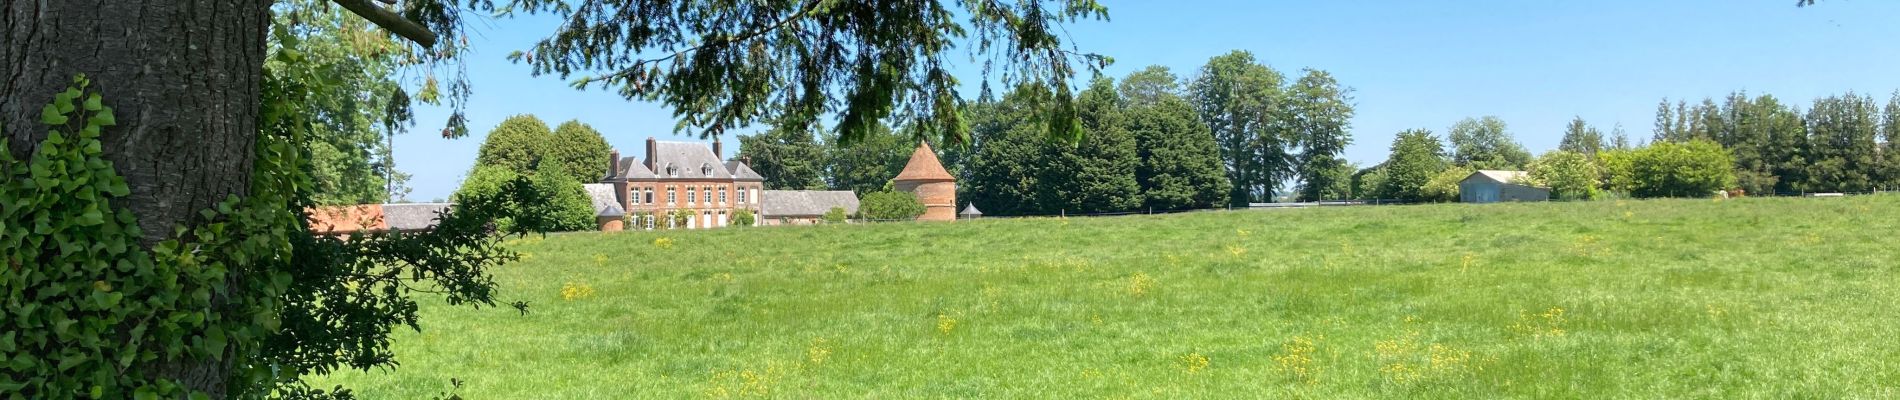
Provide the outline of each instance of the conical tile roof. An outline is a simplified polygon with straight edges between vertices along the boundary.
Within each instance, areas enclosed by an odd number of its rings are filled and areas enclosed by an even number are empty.
[[[893,180],[897,181],[954,181],[955,179],[942,165],[932,149],[927,142],[921,142],[919,147],[914,151],[903,171]]]

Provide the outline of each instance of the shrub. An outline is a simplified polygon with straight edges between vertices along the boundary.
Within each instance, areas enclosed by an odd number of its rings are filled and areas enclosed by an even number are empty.
[[[1458,201],[1460,194],[1460,188],[1459,183],[1476,171],[1468,167],[1452,166],[1434,174],[1420,190],[1419,201],[1432,202],[1453,202]]]
[[[1602,196],[1598,187],[1601,177],[1599,167],[1585,154],[1560,150],[1545,153],[1530,164],[1528,174],[1532,184],[1550,188],[1552,199],[1563,200],[1592,200]]]
[[[458,202],[473,196],[490,195],[501,192],[510,183],[522,177],[510,169],[502,166],[480,165],[471,171],[463,181],[461,187],[451,196],[451,200]],[[499,217],[494,221],[500,230],[509,230],[514,227],[513,216],[517,211],[510,205],[504,216]]]
[[[1717,191],[1733,187],[1736,183],[1732,158],[1729,152],[1718,144],[1707,140],[1696,140],[1685,142],[1659,142],[1647,147],[1627,152],[1610,152],[1606,162],[1612,172],[1612,187],[1625,186],[1634,197],[1706,197]]]
[[[530,202],[518,205],[521,212],[548,217],[548,227],[531,227],[547,231],[577,231],[593,229],[595,213],[590,196],[586,193],[582,183],[569,176],[559,164],[551,163],[543,166],[542,170],[534,176],[532,182],[537,192],[548,196],[543,202]]]
[[[1632,192],[1635,186],[1634,166],[1633,166],[1636,150],[1625,149],[1606,150],[1599,153],[1598,162],[1602,172],[1601,185],[1606,191],[1616,194],[1626,195]]]
[[[694,211],[687,209],[677,209],[670,213],[671,219],[673,222],[672,229],[685,229],[691,221],[697,216]]]
[[[823,215],[823,221],[826,223],[842,223],[846,222],[848,215],[847,211],[841,207],[833,207]]]
[[[741,227],[754,225],[756,221],[754,213],[747,209],[741,209],[734,212],[732,216],[731,225]]]
[[[1355,179],[1353,192],[1354,198],[1361,199],[1383,199],[1385,194],[1381,192],[1387,175],[1385,168],[1381,167],[1370,168],[1358,174]]]
[[[911,220],[924,213],[927,208],[911,193],[891,191],[881,191],[868,194],[862,199],[859,212],[862,217],[869,220]]]
[[[562,174],[550,172],[537,175],[531,178],[522,176],[503,166],[491,165],[480,165],[472,171],[454,195],[456,201],[478,195],[496,196],[517,180],[525,181],[534,189],[523,196],[532,196],[524,200],[507,203],[505,212],[494,221],[499,229],[506,230],[520,228],[537,231],[575,231],[593,228],[594,209],[581,184]],[[525,225],[517,226],[518,221]]]

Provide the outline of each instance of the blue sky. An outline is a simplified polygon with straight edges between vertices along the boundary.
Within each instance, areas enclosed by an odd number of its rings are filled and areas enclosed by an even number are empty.
[[[1348,159],[1366,166],[1383,160],[1395,132],[1421,127],[1440,133],[1461,118],[1494,114],[1507,122],[1516,138],[1535,153],[1554,148],[1567,121],[1578,115],[1606,131],[1620,122],[1632,138],[1647,139],[1659,99],[1718,97],[1735,90],[1772,94],[1801,105],[1817,97],[1852,91],[1872,94],[1881,102],[1900,85],[1900,48],[1889,42],[1900,35],[1900,2],[1827,0],[1817,7],[1795,8],[1793,0],[1439,1],[1210,1],[1102,0],[1110,9],[1110,22],[1080,22],[1069,27],[1074,44],[1117,59],[1104,73],[1117,78],[1149,65],[1163,65],[1186,78],[1212,57],[1237,49],[1251,51],[1262,61],[1292,77],[1302,68],[1325,69],[1354,90],[1356,108]],[[431,106],[417,110],[418,127],[394,139],[398,168],[413,175],[411,201],[445,198],[458,186],[487,130],[509,115],[531,112],[552,125],[574,118],[598,128],[615,147],[631,154],[649,135],[664,140],[699,140],[673,134],[673,114],[655,104],[625,100],[604,90],[576,91],[556,76],[530,77],[527,68],[504,60],[509,51],[527,48],[554,28],[551,18],[534,17],[490,21],[475,29],[466,63],[475,90],[468,106],[470,137],[448,141],[435,134],[447,112]],[[727,138],[726,153],[737,151],[736,139]]]

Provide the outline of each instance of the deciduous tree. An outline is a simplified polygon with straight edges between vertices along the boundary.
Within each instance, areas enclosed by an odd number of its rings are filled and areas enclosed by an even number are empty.
[[[1452,164],[1483,170],[1520,170],[1531,160],[1531,154],[1512,138],[1505,123],[1499,118],[1492,116],[1485,116],[1477,119],[1469,118],[1463,119],[1452,126],[1449,133]]]
[[[1384,165],[1385,176],[1381,190],[1382,196],[1405,201],[1431,201],[1423,189],[1436,174],[1446,169],[1448,165],[1444,152],[1442,142],[1428,130],[1420,129],[1414,129],[1401,132],[1397,135],[1391,148],[1391,155]]]
[[[533,115],[521,114],[506,118],[488,133],[478,151],[476,159],[476,166],[493,166],[502,167],[520,176],[531,176],[540,170],[540,166],[553,141],[553,133],[543,121]]]
[[[832,190],[850,190],[862,194],[870,193],[882,189],[901,172],[918,143],[911,137],[897,133],[886,127],[881,127],[865,133],[854,143],[845,143],[835,134],[826,134],[824,138],[826,171],[825,178]]]
[[[1285,77],[1279,72],[1258,62],[1250,52],[1237,50],[1211,59],[1188,85],[1188,97],[1197,110],[1201,120],[1217,141],[1231,186],[1230,202],[1242,206],[1250,202],[1269,202],[1282,187],[1282,182],[1294,176],[1296,160],[1291,148],[1296,139],[1284,118],[1286,111]]]
[[[1354,169],[1340,156],[1352,142],[1350,130],[1354,109],[1351,95],[1352,89],[1342,86],[1326,71],[1305,68],[1303,76],[1290,89],[1288,102],[1293,133],[1301,149],[1295,174],[1303,184],[1299,198],[1303,201],[1342,197],[1340,188],[1345,187],[1340,179],[1348,177]],[[1342,168],[1349,172],[1340,175]]]
[[[305,147],[309,148],[314,201],[326,205],[380,203],[395,200],[408,192],[405,183],[409,176],[395,169],[390,139],[413,124],[410,95],[396,78],[396,71],[406,66],[404,54],[398,51],[404,45],[342,8],[328,7],[320,0],[281,1],[272,20],[265,69],[281,79],[318,80],[322,82],[296,82],[304,87],[314,89],[303,101],[303,110],[313,120]]]
[[[825,188],[824,175],[826,149],[817,143],[811,130],[797,125],[779,125],[760,133],[748,136],[740,136],[740,157],[750,161],[749,167],[764,177],[766,189],[774,190],[811,190]]]
[[[612,150],[601,133],[590,126],[575,120],[570,120],[559,125],[552,134],[552,139],[544,149],[543,157],[546,161],[559,165],[572,180],[578,183],[586,183],[597,182],[607,174],[606,168]]]

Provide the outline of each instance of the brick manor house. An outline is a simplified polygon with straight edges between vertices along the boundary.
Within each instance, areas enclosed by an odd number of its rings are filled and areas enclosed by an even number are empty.
[[[695,229],[727,226],[736,210],[749,210],[759,220],[761,193],[763,189],[763,177],[748,167],[744,160],[722,161],[718,155],[722,149],[717,138],[709,147],[702,143],[659,141],[649,136],[644,158],[622,157],[617,149],[611,152],[609,169],[600,182],[589,189],[610,189],[617,202],[601,212],[600,221],[602,230],[667,228],[676,222],[671,218],[665,218],[680,210],[690,210],[693,215],[682,227]],[[630,217],[623,220],[634,226],[616,226],[624,222],[611,210]]]

